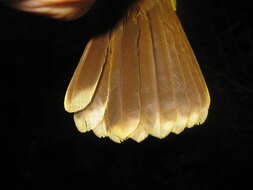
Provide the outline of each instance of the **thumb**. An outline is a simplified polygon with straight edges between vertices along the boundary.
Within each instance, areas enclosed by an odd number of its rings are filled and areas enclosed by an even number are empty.
[[[13,0],[11,4],[11,8],[12,7],[19,10],[50,17],[55,19],[66,20],[73,20],[78,18],[82,16],[89,11],[89,10],[93,4],[96,0]]]

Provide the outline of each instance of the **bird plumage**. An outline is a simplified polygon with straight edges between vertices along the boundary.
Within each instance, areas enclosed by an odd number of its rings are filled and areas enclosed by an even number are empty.
[[[160,138],[164,138],[171,132],[178,134],[182,132],[185,128],[189,128],[202,123],[206,120],[210,103],[209,93],[203,76],[192,49],[183,30],[179,20],[175,12],[175,0],[137,0],[129,9],[127,15],[110,31],[92,39],[87,46],[69,85],[65,98],[65,107],[67,111],[74,113],[74,119],[78,129],[82,132],[86,132],[92,130],[99,137],[108,137],[117,142],[121,142],[129,138],[134,140],[140,142],[150,135]]]

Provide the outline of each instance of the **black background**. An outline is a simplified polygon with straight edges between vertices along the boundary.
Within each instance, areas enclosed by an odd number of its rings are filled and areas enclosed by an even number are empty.
[[[231,189],[245,185],[252,172],[252,158],[251,153],[253,148],[252,109],[252,80],[250,67],[253,62],[253,30],[251,16],[252,7],[245,0],[242,5],[232,1],[210,0],[197,0],[193,1],[179,0],[178,14],[181,20],[198,59],[210,91],[212,102],[208,119],[204,125],[187,130],[178,136],[173,134],[162,140],[151,137],[139,144],[129,140],[121,144],[114,143],[107,139],[99,139],[93,133],[81,134],[76,130],[71,114],[65,112],[63,106],[65,91],[87,41],[94,33],[98,33],[111,26],[120,14],[125,1],[107,0],[98,2],[90,13],[84,17],[74,22],[61,22],[12,10],[0,4],[0,26],[1,100],[1,146],[1,172],[5,177],[0,179],[6,182],[9,189],[42,189],[46,188],[73,189],[88,189],[89,184],[94,188],[100,186],[122,188],[120,187],[134,188],[138,186],[145,188],[153,186],[177,189]]]

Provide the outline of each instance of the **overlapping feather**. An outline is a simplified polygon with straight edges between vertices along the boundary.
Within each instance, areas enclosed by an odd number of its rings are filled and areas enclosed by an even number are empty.
[[[70,112],[75,112],[74,117],[76,125],[81,132],[86,132],[92,130],[99,137],[108,137],[117,142],[121,142],[129,138],[131,138],[138,142],[140,142],[150,135],[160,138],[164,138],[171,132],[178,134],[185,129],[204,122],[207,116],[210,100],[209,94],[205,81],[193,52],[176,14],[173,10],[175,4],[171,4],[170,0],[138,0],[130,9],[127,16],[111,31],[91,40],[87,46],[83,56],[67,90],[65,101],[65,109]]]

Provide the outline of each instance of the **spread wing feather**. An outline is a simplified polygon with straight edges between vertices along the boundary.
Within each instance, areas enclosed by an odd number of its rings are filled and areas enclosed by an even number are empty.
[[[68,89],[65,101],[65,106],[68,111],[72,112],[76,112],[74,117],[77,126],[80,131],[85,132],[91,130],[99,137],[108,137],[118,143],[130,138],[138,142],[142,141],[150,135],[160,138],[164,138],[171,132],[178,134],[185,129],[204,122],[207,116],[210,103],[210,96],[203,76],[193,51],[174,10],[174,0],[139,0],[134,6],[130,8],[128,14],[122,20],[113,30],[91,41],[88,45]]]

